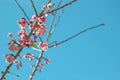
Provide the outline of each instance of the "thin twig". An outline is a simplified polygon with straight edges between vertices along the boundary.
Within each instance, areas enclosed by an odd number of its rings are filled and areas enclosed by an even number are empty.
[[[45,10],[42,10],[40,13],[39,17],[42,16]],[[50,0],[48,0],[46,4],[46,5],[52,1]]]
[[[38,14],[35,6],[33,1],[31,0],[30,1],[35,12],[36,16],[38,16]]]
[[[49,30],[48,35],[46,39],[46,42],[48,42],[48,40],[49,40],[51,36],[51,32],[53,27],[53,25],[57,12],[58,11],[56,11],[52,13],[52,20],[51,21]],[[62,0],[60,0],[59,5],[58,3],[57,9],[61,4]]]
[[[24,14],[28,21],[30,20],[26,12],[25,11],[18,2],[17,0],[14,0],[18,6]]]
[[[37,72],[37,66],[38,68],[39,64],[41,61],[44,51],[41,51],[38,59],[34,68],[32,72],[32,75],[35,75],[36,70]],[[33,77],[30,77],[29,80],[32,80]]]
[[[75,34],[72,36],[68,38],[57,43],[57,45],[59,45],[64,43],[80,35],[81,34],[93,29],[106,25],[104,24],[99,24],[99,25],[88,28],[81,31],[76,34]],[[54,47],[54,43],[53,45],[49,46],[49,48]]]
[[[51,11],[48,13],[51,13],[58,10],[62,9],[67,6],[72,4],[73,3],[77,1],[78,0],[74,0],[70,2],[69,2],[62,6]]]
[[[8,71],[8,73],[13,75],[17,77],[21,77],[20,76],[12,72]]]
[[[48,35],[46,39],[46,41],[47,43],[50,37],[53,24],[55,19],[55,14],[53,12],[54,15],[52,15],[52,18],[49,30]]]
[[[53,34],[59,22],[61,17],[64,12],[64,8],[58,17],[58,19],[54,27],[51,31],[51,36]]]

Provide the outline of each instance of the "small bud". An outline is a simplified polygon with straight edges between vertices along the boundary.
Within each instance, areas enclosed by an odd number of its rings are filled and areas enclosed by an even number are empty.
[[[49,10],[52,6],[52,4],[50,3],[49,4],[48,2],[47,7]]]
[[[45,10],[46,8],[46,6],[44,6],[43,5],[42,10]]]
[[[34,14],[32,17],[32,20],[36,20],[37,18],[36,14],[35,16]]]
[[[10,37],[13,37],[11,32],[10,34],[9,32],[8,37],[12,38]]]

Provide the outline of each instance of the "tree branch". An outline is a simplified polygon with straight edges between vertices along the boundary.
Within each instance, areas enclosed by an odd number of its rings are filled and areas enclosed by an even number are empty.
[[[106,25],[104,24],[99,24],[99,25],[88,28],[81,31],[68,38],[57,43],[55,44],[59,45],[64,43],[80,35],[81,34],[93,29]],[[54,45],[50,45],[49,48],[56,46],[53,44]],[[55,42],[56,42],[56,41],[55,40]]]
[[[38,14],[34,4],[32,0],[30,0],[30,1],[35,12],[36,16],[38,16]]]
[[[44,51],[41,51],[38,59],[34,68],[32,72],[32,76],[33,74],[34,76],[37,69],[37,67],[38,67],[41,60],[43,56]],[[30,77],[29,80],[32,80],[33,77]]]
[[[11,67],[13,64],[14,63],[12,63],[8,65],[6,69],[3,73],[1,78],[0,79],[1,80],[3,79],[8,72]],[[16,54],[14,58],[16,59],[19,55],[23,48],[22,46],[20,49]]]
[[[62,10],[62,11],[58,17],[57,22],[56,22],[54,27],[51,31],[51,36],[53,34],[59,22],[61,17],[64,12],[64,10]]]
[[[28,17],[26,12],[25,11],[18,2],[17,0],[14,0],[18,6],[24,14],[28,21],[30,20],[29,17]]]
[[[51,24],[50,22],[50,27],[48,32],[48,36],[47,36],[46,40],[48,43],[48,39],[49,40],[51,36],[51,32],[53,27],[53,25],[57,12],[56,10],[54,13],[53,11],[52,17]],[[58,3],[57,9],[61,4],[62,0],[60,0],[59,5]]]
[[[78,0],[74,0],[70,2],[69,2],[64,5],[53,10],[48,13],[51,13],[55,11],[59,10],[67,6],[72,4],[73,3],[77,1]]]

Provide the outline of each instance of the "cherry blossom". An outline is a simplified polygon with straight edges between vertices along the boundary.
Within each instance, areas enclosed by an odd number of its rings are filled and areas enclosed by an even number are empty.
[[[48,47],[48,43],[46,42],[40,42],[38,46],[44,51],[47,51]]]
[[[47,7],[49,10],[52,6],[52,4],[50,3],[49,4],[48,2]]]
[[[10,51],[15,52],[19,50],[20,48],[20,46],[16,44],[12,41],[8,43],[8,47]]]
[[[42,10],[46,10],[46,7],[45,4],[42,8]]]
[[[8,37],[12,38],[10,37],[13,37],[12,33],[10,33],[9,32]]]
[[[35,15],[33,15],[32,18],[32,20],[37,20],[37,16]]]
[[[4,56],[6,60],[6,62],[10,64],[16,61],[13,55],[11,54],[7,55],[9,54],[4,54]]]
[[[30,20],[29,23],[31,25],[33,25],[33,20]]]
[[[45,34],[46,33],[46,29],[45,26],[41,26],[36,32],[35,34],[38,36],[41,36]]]
[[[18,22],[18,26],[23,27],[27,26],[26,25],[26,20],[24,19],[20,19]]]

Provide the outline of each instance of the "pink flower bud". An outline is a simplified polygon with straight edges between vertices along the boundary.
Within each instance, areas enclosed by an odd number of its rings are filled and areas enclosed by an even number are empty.
[[[50,3],[49,4],[48,2],[47,7],[49,10],[52,6],[52,4]]]
[[[9,33],[8,36],[9,37],[11,38],[12,37],[12,33]]]
[[[46,6],[44,6],[43,5],[42,10],[46,10]]]
[[[29,29],[33,29],[34,27],[31,25],[29,25]]]
[[[32,17],[32,20],[36,20],[37,18],[36,14],[35,16],[34,14]]]
[[[33,23],[32,19],[31,21],[30,19],[29,24],[32,25]]]
[[[44,51],[47,51],[48,47],[48,43],[46,42],[40,42],[38,46]]]

